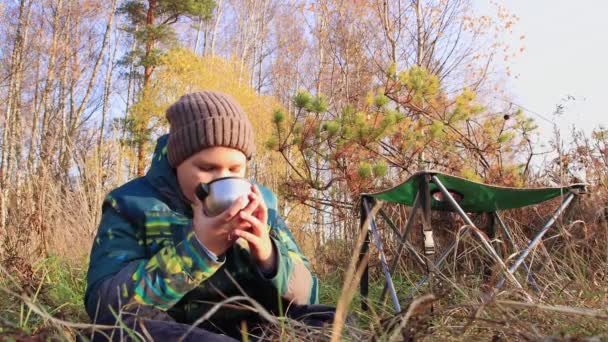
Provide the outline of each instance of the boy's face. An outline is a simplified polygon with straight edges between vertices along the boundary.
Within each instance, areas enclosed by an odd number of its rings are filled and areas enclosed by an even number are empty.
[[[207,183],[215,179],[230,176],[245,177],[246,165],[247,160],[245,154],[238,150],[226,147],[211,147],[202,150],[179,164],[176,169],[178,183],[183,194],[190,202],[194,202],[196,188],[200,182]]]

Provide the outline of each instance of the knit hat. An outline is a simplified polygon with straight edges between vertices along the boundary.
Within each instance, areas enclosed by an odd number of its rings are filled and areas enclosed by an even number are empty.
[[[170,124],[169,138],[167,148],[169,162],[172,167],[176,167],[191,156],[205,148],[220,146],[233,148],[242,151],[249,160],[255,150],[253,129],[251,123],[238,103],[230,96],[222,93],[210,91],[202,91],[184,95],[167,109],[166,116]]]

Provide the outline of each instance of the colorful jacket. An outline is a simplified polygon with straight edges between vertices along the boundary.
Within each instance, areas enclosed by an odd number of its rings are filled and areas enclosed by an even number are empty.
[[[314,304],[318,302],[318,279],[311,273],[309,262],[298,249],[293,237],[277,212],[277,201],[275,195],[268,189],[258,184],[268,209],[268,221],[271,239],[277,251],[277,271],[270,279],[261,273],[247,248],[246,244],[234,244],[217,262],[207,254],[196,238],[191,227],[192,209],[179,189],[175,172],[168,164],[166,153],[167,135],[158,140],[151,167],[145,176],[133,180],[110,192],[103,202],[103,214],[91,252],[85,297],[85,306],[90,318],[98,322],[112,322],[119,308],[133,304],[156,308],[166,312],[176,320],[183,323],[191,323],[204,314],[218,302],[228,297],[246,294],[270,310],[276,312],[284,309],[291,302],[299,304]],[[243,314],[242,310],[226,308],[218,311],[214,316],[218,319],[238,320]]]

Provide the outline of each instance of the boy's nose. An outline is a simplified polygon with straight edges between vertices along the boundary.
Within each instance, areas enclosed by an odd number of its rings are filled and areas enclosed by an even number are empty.
[[[231,176],[232,175],[229,169],[221,169],[223,170],[218,170],[214,175],[214,179],[222,178]]]

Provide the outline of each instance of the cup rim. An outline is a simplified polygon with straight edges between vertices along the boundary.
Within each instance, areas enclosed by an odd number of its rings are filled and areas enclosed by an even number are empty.
[[[207,183],[207,185],[210,185],[216,182],[227,179],[235,179],[242,180],[246,182],[251,184],[252,183],[245,178],[236,176],[227,176],[225,177],[221,177],[213,180]]]

